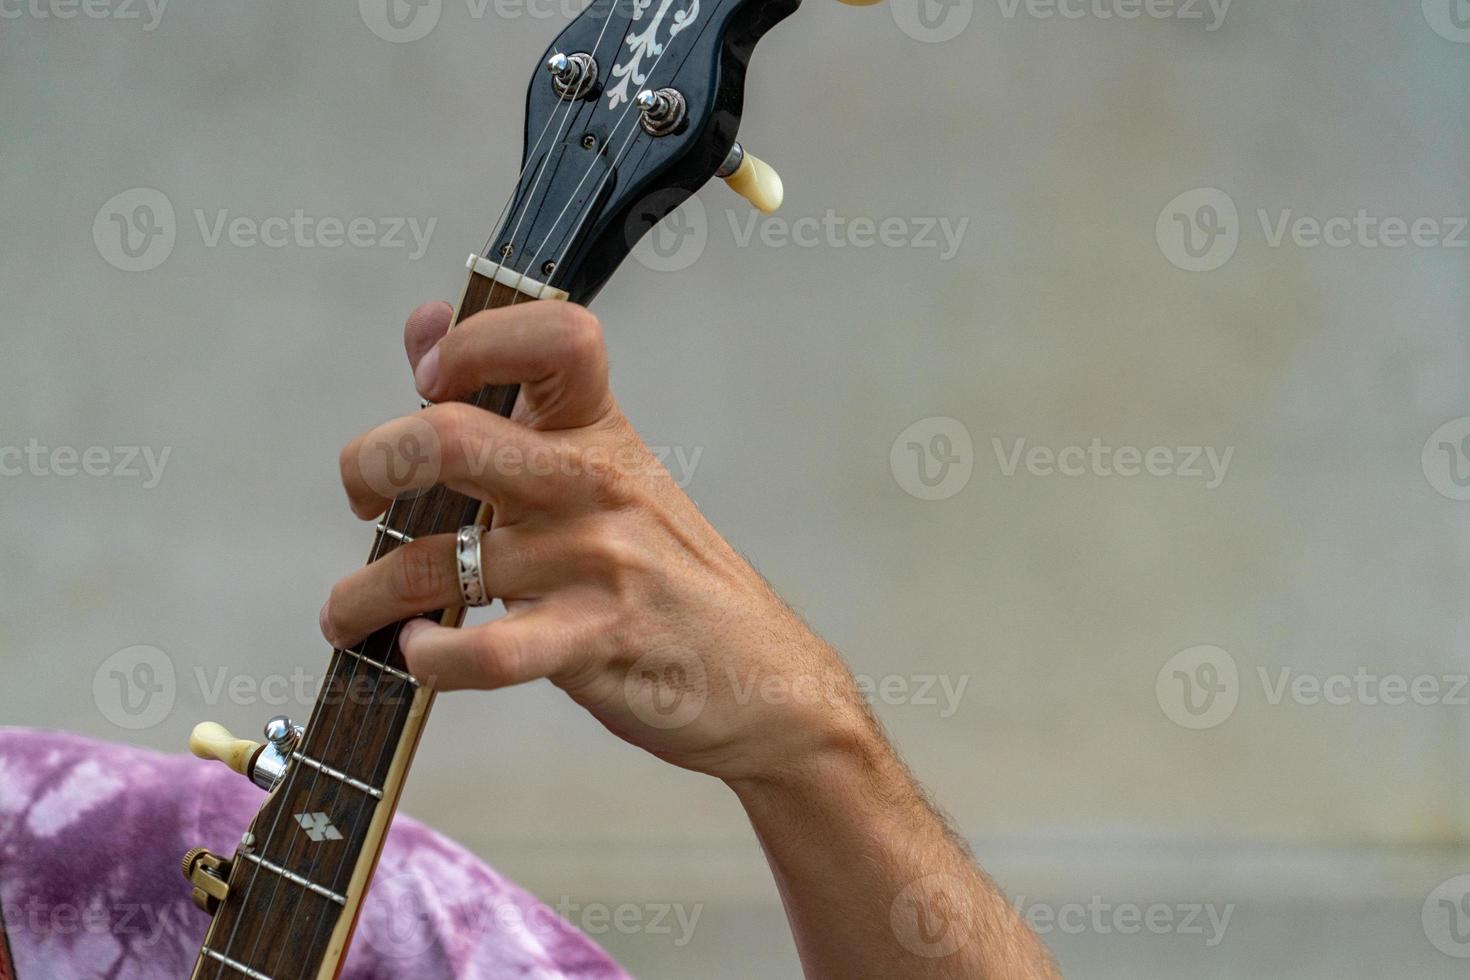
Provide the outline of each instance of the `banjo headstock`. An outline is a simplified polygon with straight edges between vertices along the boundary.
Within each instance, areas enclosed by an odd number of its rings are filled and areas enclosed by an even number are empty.
[[[562,290],[577,302],[587,303],[642,236],[711,177],[720,176],[761,211],[775,210],[783,193],[775,171],[743,150],[738,141],[748,62],[757,40],[798,7],[800,0],[595,0],[555,38],[536,67],[527,90],[524,167],[503,219],[486,247],[485,259],[515,273]]]

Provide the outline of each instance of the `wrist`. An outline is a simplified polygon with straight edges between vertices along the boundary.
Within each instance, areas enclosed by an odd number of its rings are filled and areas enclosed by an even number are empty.
[[[828,714],[811,724],[795,747],[760,771],[724,780],[753,818],[759,813],[775,814],[786,811],[808,814],[836,806],[850,809],[860,800],[879,801],[907,795],[908,781],[901,765],[878,725],[863,709]]]

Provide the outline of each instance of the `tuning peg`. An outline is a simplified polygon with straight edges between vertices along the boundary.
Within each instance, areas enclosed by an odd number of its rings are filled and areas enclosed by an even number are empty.
[[[733,191],[743,197],[759,210],[768,214],[774,212],[783,201],[784,189],[781,178],[772,167],[749,153],[737,142],[733,146],[717,173]]]
[[[194,728],[189,740],[189,749],[197,758],[220,761],[238,773],[250,778],[254,758],[263,745],[250,740],[237,738],[220,724],[205,721]]]

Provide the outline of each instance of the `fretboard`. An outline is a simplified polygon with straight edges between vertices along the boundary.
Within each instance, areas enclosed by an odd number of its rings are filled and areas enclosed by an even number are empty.
[[[433,697],[430,687],[411,675],[398,643],[401,623],[384,628],[349,649],[332,651],[325,681],[285,778],[271,791],[235,853],[229,875],[229,893],[214,916],[193,975],[197,979],[247,977],[257,980],[329,980],[338,974]],[[378,560],[417,537],[454,532],[466,524],[490,522],[487,508],[479,501],[440,487],[395,500],[378,527],[369,562]],[[472,257],[470,277],[453,323],[482,311],[556,294]],[[488,386],[469,401],[506,417],[511,413],[519,386]],[[461,624],[463,609],[447,609],[429,615],[452,627]]]

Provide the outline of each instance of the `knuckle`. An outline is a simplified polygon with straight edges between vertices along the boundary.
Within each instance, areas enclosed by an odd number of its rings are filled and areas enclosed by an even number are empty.
[[[456,463],[463,461],[471,455],[471,448],[483,439],[483,421],[480,411],[467,404],[452,402],[434,406],[427,410],[429,419],[438,437],[440,451],[447,462]]]
[[[591,558],[603,576],[620,590],[648,571],[650,567],[648,555],[636,538],[620,529],[605,529],[594,536],[588,546]]]
[[[396,598],[410,602],[418,602],[436,600],[445,594],[449,583],[449,573],[440,556],[424,542],[411,542],[395,551],[391,587]]]
[[[562,473],[574,476],[586,487],[594,504],[606,509],[615,509],[627,504],[632,499],[632,488],[628,475],[614,453],[606,446],[599,444],[579,446],[566,441],[556,445],[556,460]]]

